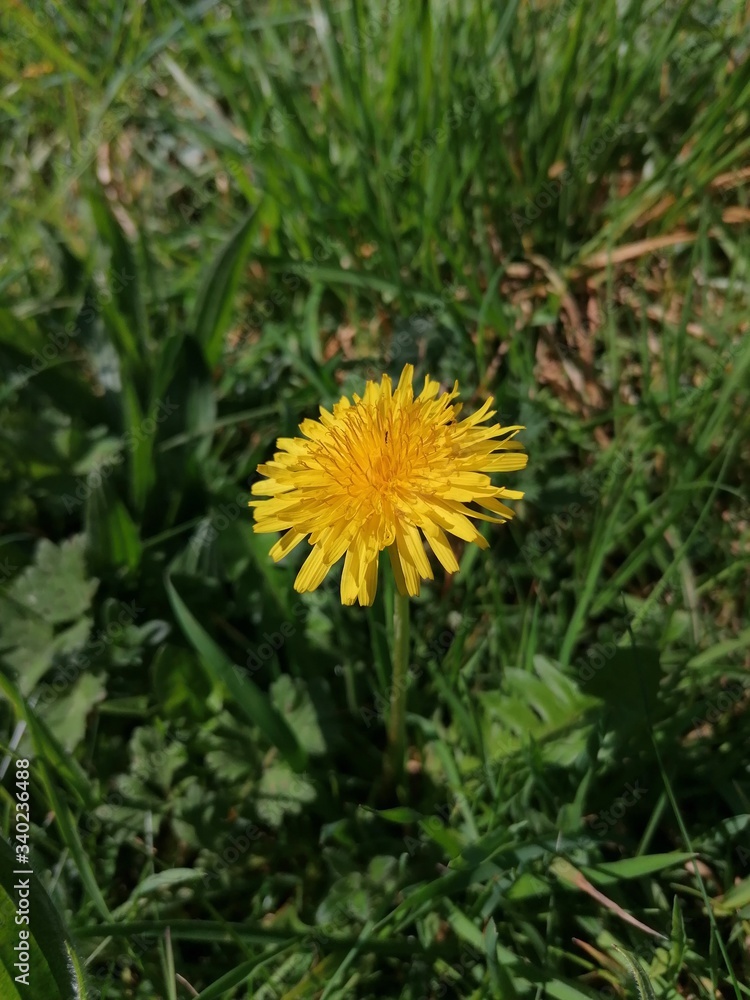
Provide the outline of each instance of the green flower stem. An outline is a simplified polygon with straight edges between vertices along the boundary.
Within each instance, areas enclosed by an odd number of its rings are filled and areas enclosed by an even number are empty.
[[[396,592],[394,597],[393,662],[393,670],[388,728],[388,741],[386,757],[386,783],[392,786],[399,780],[403,772],[405,752],[405,724],[408,664],[409,660],[409,597]]]

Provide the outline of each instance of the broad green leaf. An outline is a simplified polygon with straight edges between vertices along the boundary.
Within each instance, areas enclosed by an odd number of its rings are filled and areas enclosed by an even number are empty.
[[[598,702],[583,691],[555,664],[538,655],[534,661],[534,671],[510,667],[505,670],[501,690],[484,692],[481,702],[484,736],[488,759],[498,764],[516,754],[531,743],[541,743],[541,752],[545,760],[562,765],[575,759],[584,749],[588,727],[581,724],[589,710]]]
[[[314,786],[304,775],[296,774],[284,762],[278,761],[265,768],[256,790],[254,801],[255,808],[262,821],[273,827],[278,828],[286,817],[300,814],[304,806],[314,801],[317,793]]]
[[[551,890],[550,883],[531,872],[523,872],[516,880],[506,893],[508,899],[515,900],[522,900],[530,898],[538,898],[550,895]]]
[[[40,714],[64,751],[69,754],[79,745],[85,736],[87,719],[93,708],[105,698],[106,690],[102,678],[89,673],[84,673],[76,680],[55,700],[46,709],[40,708]]]
[[[88,617],[84,617],[74,624],[57,632],[48,642],[47,647],[34,654],[27,646],[20,644],[13,654],[6,656],[7,662],[17,670],[19,688],[22,694],[28,695],[54,662],[57,654],[70,654],[74,656],[77,651],[85,647],[91,631],[91,622]],[[27,619],[26,624],[29,630],[34,628],[33,619]],[[39,629],[39,636],[45,636],[46,631],[43,627]],[[55,672],[52,676],[54,685]]]
[[[171,739],[158,727],[143,725],[137,727],[131,737],[129,748],[131,759],[131,773],[142,781],[144,785],[155,785],[166,797],[171,787],[175,773],[187,762],[187,749],[181,740]]]
[[[55,651],[54,647],[55,639],[53,627],[37,616],[27,614],[22,609],[8,601],[0,600],[0,617],[2,621],[2,629],[0,633],[0,651],[4,660],[16,674],[19,688],[23,694],[28,694],[51,666]]]
[[[718,915],[727,916],[750,904],[750,877],[744,879],[723,895],[715,899],[712,904],[714,912]]]
[[[58,625],[76,620],[90,608],[92,599],[98,585],[98,580],[89,578],[84,561],[84,537],[78,534],[57,546],[45,538],[40,541],[35,552],[34,563],[13,580],[10,590],[11,597],[52,625]]]
[[[301,747],[310,755],[319,755],[325,753],[326,747],[325,739],[314,704],[303,681],[291,678],[287,675],[283,675],[272,683],[270,690],[271,701],[281,716],[285,718],[293,731]]]
[[[602,885],[610,885],[622,879],[628,879],[644,877],[661,871],[670,868],[683,865],[695,856],[688,852],[673,851],[667,853],[628,858],[612,862],[602,863],[594,867],[580,867],[590,882]]]

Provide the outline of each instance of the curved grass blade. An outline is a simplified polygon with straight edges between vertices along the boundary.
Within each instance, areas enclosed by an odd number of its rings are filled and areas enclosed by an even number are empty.
[[[288,948],[289,944],[281,944],[267,950],[258,957],[242,963],[224,975],[198,994],[195,1000],[218,1000],[218,998],[226,996],[229,991],[245,982],[262,964],[274,957]]]
[[[255,208],[240,225],[220,252],[205,277],[197,299],[194,331],[197,339],[202,348],[209,366],[214,367],[221,355],[223,339],[233,305],[234,293],[261,215]]]
[[[624,958],[629,968],[631,974],[636,984],[641,1000],[656,1000],[655,993],[648,977],[637,958],[631,955],[618,947],[616,949]]]
[[[13,848],[4,838],[0,838],[0,925],[4,930],[0,937],[0,994],[4,1000],[23,1000],[30,995],[48,1000],[87,1000],[89,995],[80,971],[80,965],[74,955],[61,920],[51,900],[30,866],[18,864]],[[19,883],[25,883],[23,889],[28,892],[28,911],[19,909]],[[29,962],[24,962],[24,953],[16,949],[19,944],[28,944]],[[20,912],[21,916],[28,915],[29,923],[16,923],[16,916]],[[22,930],[28,937],[21,937]]]

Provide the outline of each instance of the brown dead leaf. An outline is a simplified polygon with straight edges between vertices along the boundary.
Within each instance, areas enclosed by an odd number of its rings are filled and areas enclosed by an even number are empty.
[[[21,75],[23,79],[35,79],[39,77],[47,75],[55,71],[55,65],[50,60],[43,60],[43,61],[31,64],[24,68]]]
[[[750,221],[750,208],[742,206],[729,206],[722,214],[722,220],[728,224],[742,224]]]
[[[570,277],[581,277],[585,271],[606,269],[614,265],[641,258],[661,249],[682,244],[690,244],[696,241],[697,234],[688,230],[679,230],[674,233],[652,237],[623,245],[619,247],[594,253],[577,268],[571,271]],[[722,211],[722,221],[728,225],[743,224],[750,220],[750,209],[743,206],[730,206]],[[709,236],[716,239],[722,233],[715,228],[709,229]]]
[[[684,230],[670,234],[637,241],[610,250],[602,251],[594,254],[584,262],[583,267],[593,270],[597,270],[640,258],[661,249],[683,243],[688,244],[696,240],[697,234]]]
[[[595,373],[595,345],[598,326],[584,322],[578,303],[562,277],[544,257],[533,255],[528,259],[544,273],[548,284],[544,298],[551,292],[560,298],[561,310],[560,320],[564,329],[565,341],[563,345],[556,343],[554,333],[550,330],[543,331],[537,344],[537,361],[536,374],[540,383],[553,386],[557,394],[571,411],[589,417],[595,411],[605,407],[606,399]],[[586,310],[598,319],[598,306],[589,297]],[[606,436],[599,426],[594,432],[602,446],[606,446]]]
[[[638,920],[625,910],[594,887],[588,879],[566,859],[557,856],[550,866],[550,870],[562,881],[582,891],[627,923],[661,940],[666,940],[664,935]]]
[[[557,160],[549,168],[548,173],[548,177],[553,180],[566,170],[566,163],[562,160]]]
[[[711,187],[715,189],[731,189],[741,186],[744,181],[750,179],[750,166],[718,175],[711,183]]]
[[[353,346],[355,336],[357,331],[355,326],[351,324],[346,323],[339,326],[336,330],[333,338],[329,342],[329,346],[332,342],[338,346],[329,356],[333,356],[339,349],[346,360],[352,360],[356,358],[356,353]]]
[[[528,264],[519,262],[513,262],[508,265],[505,272],[508,277],[521,280],[526,280],[532,275],[532,269]]]
[[[684,867],[686,871],[693,875],[700,876],[704,881],[718,884],[715,874],[704,862],[699,859],[694,859],[686,862]]]
[[[572,941],[593,959],[600,964],[601,967],[606,968],[613,972],[619,972],[621,968],[620,964],[605,953],[579,938],[574,937]]]

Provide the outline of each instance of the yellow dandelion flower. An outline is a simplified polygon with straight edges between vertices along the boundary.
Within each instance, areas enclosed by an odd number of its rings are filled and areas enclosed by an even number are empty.
[[[395,392],[390,378],[384,374],[380,384],[367,382],[363,397],[343,398],[329,411],[320,407],[320,420],[306,419],[299,425],[304,438],[279,438],[273,460],[257,469],[266,478],[252,485],[252,494],[268,498],[253,502],[256,532],[286,532],[269,552],[278,562],[307,537],[312,548],[295,581],[296,592],[316,590],[334,564],[345,555],[341,584],[342,603],[372,605],[376,593],[379,553],[387,548],[399,593],[417,596],[421,580],[434,577],[423,543],[422,534],[446,571],[453,573],[460,569],[445,532],[486,549],[487,542],[470,519],[503,523],[515,513],[501,501],[522,499],[523,492],[492,485],[489,473],[505,473],[523,469],[528,461],[522,444],[513,439],[522,426],[482,425],[494,415],[491,397],[473,416],[457,421],[462,404],[451,402],[458,396],[458,384],[438,397],[439,383],[426,376],[423,390],[415,399],[412,386],[414,367],[406,364]]]

